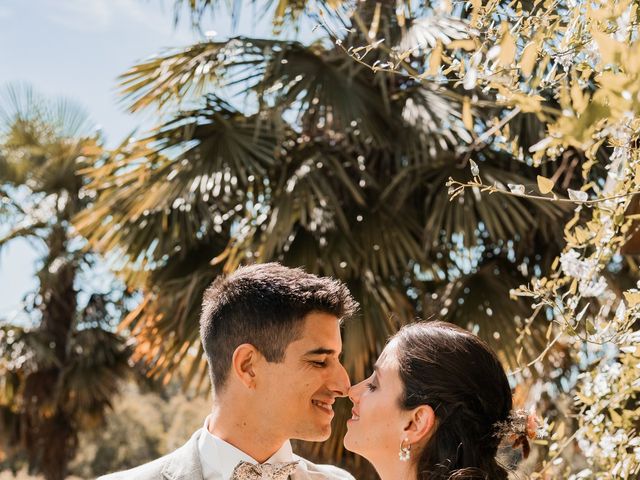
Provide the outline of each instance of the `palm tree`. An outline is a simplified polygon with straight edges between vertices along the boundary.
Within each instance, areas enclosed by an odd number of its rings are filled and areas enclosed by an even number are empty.
[[[0,112],[0,189],[2,226],[0,248],[17,238],[27,239],[44,252],[38,272],[39,289],[24,308],[29,320],[13,324],[3,321],[0,330],[0,460],[16,469],[25,460],[31,471],[43,473],[48,480],[65,479],[68,464],[76,450],[79,429],[97,426],[117,389],[117,383],[127,370],[129,352],[108,321],[119,309],[119,300],[111,294],[93,293],[84,307],[79,305],[77,289],[82,270],[93,265],[95,255],[85,248],[87,243],[72,230],[70,219],[92,202],[93,194],[85,188],[86,181],[80,170],[102,156],[102,149],[85,113],[67,101],[50,102],[40,99],[29,87],[11,86],[6,89]]]
[[[189,381],[196,377],[198,386],[206,380],[202,348],[198,344],[198,316],[202,291],[219,273],[231,271],[242,263],[274,260],[344,280],[361,303],[362,316],[344,327],[344,363],[355,382],[363,378],[389,335],[404,323],[434,315],[478,330],[512,366],[536,355],[543,347],[547,321],[538,317],[527,329],[540,333],[524,337],[524,354],[518,359],[516,340],[532,310],[525,301],[509,301],[509,290],[527,281],[526,270],[546,269],[561,248],[563,220],[569,212],[555,204],[503,196],[483,196],[469,189],[451,203],[445,185],[449,177],[470,181],[469,159],[479,163],[486,181],[532,185],[539,171],[490,144],[475,141],[502,109],[491,97],[479,92],[471,131],[461,113],[465,92],[452,81],[444,85],[384,72],[375,73],[356,61],[366,51],[368,64],[387,63],[394,53],[374,48],[356,51],[359,45],[369,45],[371,30],[394,46],[409,34],[446,40],[463,38],[468,27],[463,16],[437,15],[426,5],[405,16],[398,15],[395,2],[362,1],[356,5],[353,24],[327,7],[341,2],[320,2],[328,24],[343,22],[344,26],[309,44],[277,37],[268,39],[237,36],[224,41],[209,40],[163,54],[136,65],[122,76],[122,91],[133,112],[154,106],[173,113],[143,139],[125,142],[106,163],[94,167],[92,174],[98,198],[93,208],[76,217],[76,225],[98,251],[115,256],[121,263],[120,273],[129,287],[142,290],[145,299],[122,323],[137,340],[136,358],[148,366],[150,374],[168,378],[180,362],[191,362]],[[513,138],[527,149],[545,135],[545,123],[533,114],[523,112],[509,119]],[[324,444],[307,447],[316,458],[340,460],[346,408],[338,413],[334,437]],[[275,25],[292,22],[308,11],[307,3],[281,1],[276,6]],[[567,167],[580,154],[565,151],[566,161],[544,165],[543,170],[573,186],[577,169]],[[187,3],[196,21],[217,1],[177,1],[177,9]],[[428,68],[428,57],[416,57],[411,64],[418,74]]]

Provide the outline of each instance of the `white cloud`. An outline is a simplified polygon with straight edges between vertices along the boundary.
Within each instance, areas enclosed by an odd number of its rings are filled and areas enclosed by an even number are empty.
[[[172,12],[163,10],[161,2],[145,2],[138,0],[47,0],[48,5],[46,9],[51,20],[68,28],[84,32],[106,32],[120,24],[129,23],[160,33],[171,33],[173,29],[173,23]],[[188,35],[180,35],[181,39],[187,40]]]

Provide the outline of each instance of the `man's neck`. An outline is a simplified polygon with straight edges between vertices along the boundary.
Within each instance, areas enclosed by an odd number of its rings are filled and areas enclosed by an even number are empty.
[[[232,408],[225,408],[224,404],[216,404],[212,410],[208,425],[208,431],[212,434],[235,447],[251,457],[259,463],[264,463],[280,449],[287,439],[274,438],[272,432],[266,432],[261,426],[262,422],[252,418],[252,412],[244,410],[239,412],[236,405]]]

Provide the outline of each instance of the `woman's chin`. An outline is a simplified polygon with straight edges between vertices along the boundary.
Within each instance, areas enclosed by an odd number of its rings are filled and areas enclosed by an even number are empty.
[[[353,434],[354,433],[349,430],[347,430],[347,432],[343,440],[343,444],[346,450],[347,450],[354,453],[358,453],[357,444],[355,441],[354,443]]]

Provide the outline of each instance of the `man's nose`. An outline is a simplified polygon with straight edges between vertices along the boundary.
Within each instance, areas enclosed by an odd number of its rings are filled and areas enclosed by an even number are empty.
[[[333,375],[331,389],[333,391],[339,396],[343,397],[346,396],[349,389],[351,385],[350,380],[348,374],[346,370],[342,364],[338,363]]]

